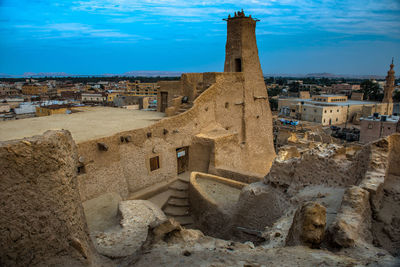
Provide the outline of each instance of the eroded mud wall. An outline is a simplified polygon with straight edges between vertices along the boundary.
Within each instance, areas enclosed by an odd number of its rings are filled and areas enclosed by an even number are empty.
[[[56,265],[78,266],[91,264],[93,257],[93,248],[89,238],[78,189],[76,176],[78,159],[76,146],[69,131],[48,131],[44,135],[22,140],[0,142],[0,266],[26,266],[55,264]]]
[[[175,116],[164,119],[146,128],[119,133],[113,136],[79,144],[79,156],[83,158],[85,163],[85,172],[78,176],[82,201],[94,198],[105,193],[115,192],[120,194],[122,198],[127,198],[130,193],[177,176],[177,166],[176,149],[182,147],[189,146],[189,155],[196,135],[207,131],[214,126],[224,131],[231,136],[238,136],[243,130],[242,117],[243,90],[246,90],[242,73],[206,73],[207,80],[216,82],[196,99],[194,105],[190,110]],[[264,175],[269,168],[271,155],[275,155],[273,149],[270,151],[268,145],[259,147],[250,152],[244,148],[238,137],[229,139],[229,149],[225,149],[225,142],[217,138],[219,140],[213,144],[215,154],[210,159],[210,164],[216,168],[237,172],[252,173],[256,172]],[[160,168],[156,170],[150,170],[149,158],[159,156]],[[98,142],[107,144],[108,151],[98,150]],[[259,137],[268,138],[268,134],[260,133]],[[257,157],[261,153],[269,157]],[[255,161],[261,163],[255,167]],[[251,120],[258,120],[255,115]],[[204,156],[205,161],[209,160]],[[188,164],[193,168],[193,164]]]

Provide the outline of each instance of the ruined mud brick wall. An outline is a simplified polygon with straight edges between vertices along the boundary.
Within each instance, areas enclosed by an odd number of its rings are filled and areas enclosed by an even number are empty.
[[[396,176],[400,176],[400,133],[395,133],[397,134],[394,134],[389,137],[389,141],[390,147],[389,146],[390,151],[389,158],[389,166],[388,173]]]
[[[270,173],[265,177],[265,182],[284,188],[291,187],[291,188],[302,187],[309,185],[317,185],[340,186],[340,187],[352,185],[359,183],[365,174],[370,158],[370,149],[366,147],[357,153],[354,159],[350,160],[340,157],[337,153],[330,155],[319,154],[315,151],[311,150],[302,154],[300,158],[294,158],[281,161],[276,160],[273,164]]]
[[[371,193],[371,200],[373,214],[372,227],[372,232],[375,245],[382,247],[391,253],[396,256],[400,256],[400,157],[400,134],[394,134],[382,140],[388,140],[388,149],[384,146],[381,150],[387,149],[388,160],[380,164],[379,157],[383,156],[378,155],[376,162],[373,167],[369,178],[372,185],[378,184],[375,190],[369,190]],[[383,171],[384,177],[384,181],[379,179]],[[378,177],[374,179],[373,175]],[[378,169],[384,169],[381,171]]]
[[[160,81],[157,83],[160,87],[157,94],[157,103],[159,103],[157,106],[157,111],[161,113],[161,107],[160,103],[162,102],[161,97],[161,92],[167,92],[168,94],[167,102],[171,104],[171,102],[175,95],[177,96],[182,94],[182,90],[181,81]],[[171,105],[169,104],[168,104],[169,107]]]
[[[96,197],[107,192],[118,192],[123,198],[127,198],[130,192],[134,192],[154,184],[176,177],[177,171],[176,148],[192,145],[196,135],[214,126],[221,128],[225,131],[238,137],[227,140],[211,140],[214,151],[209,165],[219,169],[231,170],[236,172],[255,173],[263,176],[270,169],[271,155],[275,155],[272,147],[264,144],[251,151],[248,147],[257,147],[260,138],[263,139],[267,133],[261,133],[257,138],[249,139],[246,144],[242,144],[239,136],[242,131],[243,91],[247,90],[242,73],[207,73],[208,79],[216,81],[194,101],[194,106],[186,112],[173,117],[166,118],[148,127],[131,131],[119,133],[113,136],[81,143],[78,146],[79,155],[85,159],[85,172],[78,176],[82,201]],[[153,171],[149,171],[149,158],[159,155],[160,169]],[[267,124],[268,116],[260,111],[258,119],[256,114],[247,120],[254,120],[262,124]],[[98,141],[104,143],[108,146],[108,151],[100,151],[97,146]],[[202,151],[196,152],[196,145],[190,149],[189,155],[200,155]],[[128,136],[129,141],[120,141]],[[249,163],[256,160],[257,165]],[[263,157],[259,158],[262,152]]]
[[[251,174],[255,176],[265,175],[269,170],[275,155],[272,132],[272,117],[258,54],[255,32],[256,21],[250,17],[237,17],[228,20],[228,34],[226,46],[225,73],[195,73],[183,74],[179,83],[161,83],[160,93],[164,85],[174,92],[181,90],[181,96],[187,96],[190,101],[194,100],[192,108],[178,115],[164,119],[153,125],[142,129],[120,133],[110,137],[79,144],[79,154],[85,158],[85,173],[79,176],[80,190],[83,202],[106,192],[117,192],[125,199],[131,193],[154,184],[176,177],[177,171],[176,148],[189,146],[189,161],[197,160],[202,162],[199,171],[242,173]],[[208,143],[205,147],[197,143],[195,136],[201,133],[207,133],[214,129],[222,129],[218,136],[208,135]],[[149,171],[149,158],[159,156],[160,169]],[[96,142],[106,143],[109,151],[98,151]],[[239,57],[241,64],[241,69],[237,71],[235,65]],[[189,163],[192,170],[196,170],[195,164]],[[129,137],[129,142],[121,141]],[[206,154],[210,147],[210,155]],[[207,160],[209,167],[206,171]]]
[[[0,266],[30,266],[40,264],[45,265],[49,264],[77,266],[91,264],[94,249],[88,236],[88,231],[78,190],[76,176],[78,159],[76,146],[69,131],[49,131],[42,135],[20,140],[0,142]]]

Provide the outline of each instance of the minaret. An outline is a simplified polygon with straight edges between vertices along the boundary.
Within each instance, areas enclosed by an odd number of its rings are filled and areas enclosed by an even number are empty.
[[[227,22],[227,33],[226,52],[224,72],[243,72],[247,73],[252,72],[262,77],[262,72],[258,54],[255,31],[257,19],[252,18],[251,16],[246,16],[243,11],[235,12],[233,17],[229,16],[226,20]]]
[[[248,160],[245,167],[255,173],[267,173],[275,156],[273,141],[272,122],[272,116],[269,104],[268,96],[259,59],[255,32],[257,20],[250,15],[246,16],[243,10],[236,12],[224,20],[227,21],[227,30],[226,53],[225,59],[224,72],[230,72],[233,77],[237,77],[238,81],[242,81],[242,96],[234,101],[237,110],[240,106],[242,117],[240,131],[238,128],[238,139],[243,154]]]
[[[384,97],[382,101],[382,103],[393,103],[393,101],[392,97],[394,89],[395,77],[394,75],[395,73],[393,69],[394,68],[393,59],[392,57],[392,62],[390,66],[390,69],[386,77],[386,83],[384,87]]]

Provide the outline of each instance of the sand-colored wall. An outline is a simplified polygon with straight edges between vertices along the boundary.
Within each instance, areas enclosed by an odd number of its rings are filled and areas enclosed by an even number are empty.
[[[213,125],[223,129],[232,137],[214,141],[214,154],[213,167],[242,172],[257,173],[264,176],[269,170],[272,160],[275,155],[273,148],[268,145],[272,140],[272,129],[269,133],[269,110],[259,111],[255,113],[248,113],[246,121],[253,126],[243,125],[243,98],[243,92],[249,90],[242,73],[208,73],[209,80],[215,80],[215,84],[205,91],[196,99],[192,108],[181,114],[160,121],[146,128],[120,133],[113,136],[78,144],[79,154],[85,159],[86,173],[79,175],[79,182],[83,201],[96,197],[107,192],[118,192],[124,199],[131,193],[160,182],[168,180],[176,176],[177,170],[176,149],[188,145],[191,152],[194,136],[209,129]],[[149,168],[149,157],[160,156],[160,169],[151,172]],[[98,141],[104,143],[108,146],[108,151],[100,151],[97,146]],[[247,135],[255,135],[246,139],[238,137],[243,135],[244,130],[255,132]],[[130,136],[130,142],[121,142],[121,137]],[[199,170],[204,170],[205,164],[198,166]],[[262,101],[267,103],[269,100],[257,100],[260,106]],[[192,164],[192,170],[196,170],[196,166]],[[250,106],[255,101],[251,99]],[[202,160],[207,161],[207,155]]]
[[[0,142],[0,238],[0,266],[96,266],[93,262],[96,253],[88,234],[88,230],[81,202],[79,196],[76,175],[78,160],[76,146],[69,132],[64,130],[62,131],[49,131],[40,136],[35,136],[28,139]]]
[[[399,158],[400,152],[400,133],[395,133],[397,134],[394,134],[389,137],[388,138],[390,142],[389,164],[388,173],[396,176],[400,176],[400,156]]]
[[[161,113],[161,92],[167,92],[168,94],[168,106],[170,106],[172,102],[172,99],[176,96],[182,95],[182,90],[181,81],[159,81],[158,84],[160,88],[158,89],[157,96],[157,111]]]
[[[230,234],[232,221],[231,221],[235,213],[235,209],[227,209],[220,203],[218,203],[210,197],[209,192],[205,191],[199,184],[197,179],[206,179],[227,185],[234,188],[241,189],[246,186],[246,184],[222,177],[199,172],[192,172],[190,177],[189,194],[191,206],[191,211],[199,228],[208,235],[216,236],[227,239]],[[233,208],[236,203],[232,203]]]

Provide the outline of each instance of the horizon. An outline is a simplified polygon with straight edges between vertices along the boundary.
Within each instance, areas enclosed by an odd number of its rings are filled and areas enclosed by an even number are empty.
[[[0,74],[19,75],[26,73],[66,73],[70,75],[95,75],[114,74],[119,75],[136,70],[171,72],[222,72],[224,63],[226,35],[226,23],[221,20],[241,9],[262,21],[257,23],[256,35],[260,59],[264,74],[305,75],[312,73],[326,73],[338,75],[385,76],[393,56],[395,60],[395,72],[400,62],[400,2],[393,0],[372,0],[360,6],[358,1],[348,0],[332,3],[315,1],[271,0],[260,2],[255,0],[245,4],[236,0],[225,1],[224,5],[217,1],[186,2],[181,0],[153,1],[99,0],[70,1],[26,0],[17,1],[3,0],[0,4],[0,32],[7,37],[0,40]]]

